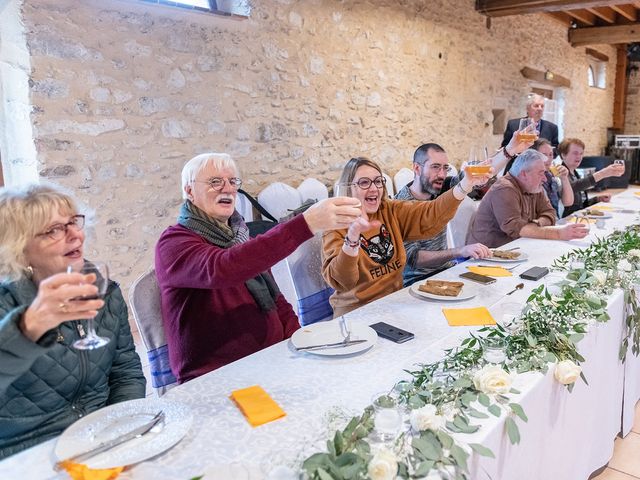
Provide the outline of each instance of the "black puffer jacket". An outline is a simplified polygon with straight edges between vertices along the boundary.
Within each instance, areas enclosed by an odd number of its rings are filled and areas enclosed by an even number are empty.
[[[37,287],[29,279],[0,284],[0,459],[56,436],[77,419],[104,406],[126,400],[144,397],[145,381],[128,323],[127,308],[118,285],[111,281],[105,299],[105,303],[95,320],[97,334],[112,339],[105,347],[93,350],[77,350],[70,346],[80,336],[78,330],[80,322],[64,322],[59,329],[48,331],[36,344],[23,336],[18,327],[18,319],[36,297]]]

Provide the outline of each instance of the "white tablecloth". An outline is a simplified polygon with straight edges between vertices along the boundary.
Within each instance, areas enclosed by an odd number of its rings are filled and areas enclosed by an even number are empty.
[[[415,340],[399,345],[382,339],[366,353],[349,357],[325,357],[296,353],[287,340],[172,390],[165,397],[190,405],[195,416],[193,426],[185,438],[171,450],[124,473],[121,478],[152,478],[156,480],[186,478],[208,472],[207,478],[262,478],[277,465],[298,467],[304,458],[322,449],[333,430],[343,427],[348,417],[361,413],[374,394],[387,390],[418,363],[433,361],[441,357],[444,348],[454,346],[473,329],[465,327],[450,328],[442,315],[443,304],[416,298],[405,289],[348,314],[351,323],[370,324],[383,321],[415,333]],[[587,360],[582,367],[590,385],[578,381],[572,393],[555,381],[552,374],[528,373],[518,377],[515,385],[522,393],[514,400],[522,404],[529,418],[527,425],[519,421],[522,440],[519,445],[511,445],[504,430],[504,419],[489,418],[476,434],[457,436],[462,441],[483,443],[495,452],[497,460],[473,456],[471,463],[472,478],[535,480],[546,478],[585,480],[591,472],[605,464],[612,454],[614,437],[622,430],[627,433],[633,420],[633,407],[640,396],[640,360],[630,355],[624,367],[618,360],[618,351],[624,330],[622,316],[623,304],[622,291],[616,291],[610,296],[608,309],[612,321],[594,325],[578,348]],[[549,266],[554,258],[574,248],[587,246],[589,241],[637,221],[637,215],[619,213],[606,222],[606,230],[592,229],[589,240],[567,242],[543,240],[521,239],[513,243],[529,255],[529,261],[516,269],[514,277],[500,278],[496,284],[482,287],[479,296],[455,306],[488,306],[494,311],[505,298],[504,294],[521,281],[516,274],[532,266]],[[255,428],[251,427],[229,398],[231,390],[260,384],[287,412],[286,418]],[[55,439],[0,462],[0,478],[58,478],[52,469]],[[614,198],[612,205],[638,210],[640,200],[627,191]],[[508,301],[524,302],[532,289],[543,281],[525,281],[526,288],[508,297]],[[466,269],[462,263],[439,276],[452,279]]]

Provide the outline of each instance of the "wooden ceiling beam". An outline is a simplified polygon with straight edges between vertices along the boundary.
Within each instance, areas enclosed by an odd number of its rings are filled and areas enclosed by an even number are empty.
[[[619,5],[614,5],[610,7],[624,17],[631,21],[637,21],[637,12],[636,8],[632,5],[626,4]]]
[[[591,48],[586,48],[585,51],[586,54],[598,60],[604,62],[608,62],[610,58],[606,55],[598,51]]]
[[[567,14],[563,12],[550,12],[545,14],[546,15],[550,18],[562,24],[566,27],[570,27],[573,22],[573,17],[572,17]]]
[[[636,42],[640,42],[640,25],[636,24],[628,25],[576,28],[569,30],[569,41],[572,46],[583,46],[595,44],[616,44]]]
[[[529,67],[523,67],[521,70],[521,74],[526,78],[535,81],[535,82],[556,87],[570,87],[571,83],[570,79],[553,73],[549,71],[542,71]]]
[[[480,13],[490,17],[494,17],[523,14],[543,13],[599,7],[613,6],[621,0],[518,0],[476,0],[476,4],[475,9]]]
[[[617,15],[615,11],[608,7],[595,7],[591,8],[586,9],[601,19],[611,24],[615,23]]]
[[[596,16],[592,13],[585,9],[583,10],[570,10],[566,11],[567,14],[581,22],[589,26],[595,25],[596,21]]]

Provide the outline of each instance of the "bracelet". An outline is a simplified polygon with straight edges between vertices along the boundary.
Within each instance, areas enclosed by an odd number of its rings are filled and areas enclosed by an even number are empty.
[[[462,183],[457,183],[457,186],[459,189],[465,196],[472,192],[470,191],[472,190],[468,191],[464,190],[464,189],[461,184]]]
[[[512,155],[507,152],[506,146],[502,149],[505,156],[507,158],[510,160],[514,160],[518,155],[517,153]]]
[[[345,235],[343,244],[350,248],[354,248],[358,247],[360,243],[359,240],[353,241],[350,240],[347,235]]]

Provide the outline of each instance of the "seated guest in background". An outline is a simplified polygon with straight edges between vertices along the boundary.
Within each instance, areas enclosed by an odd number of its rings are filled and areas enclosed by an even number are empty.
[[[326,232],[323,236],[323,275],[328,284],[336,290],[330,299],[336,317],[402,288],[402,272],[407,262],[403,242],[429,238],[439,233],[453,216],[459,204],[475,185],[487,182],[488,175],[466,177],[453,188],[433,201],[411,202],[387,199],[385,180],[379,165],[363,156],[349,160],[343,170],[339,183],[352,185],[355,197],[362,203],[362,216],[352,223],[347,230]]]
[[[520,237],[547,239],[568,240],[585,237],[588,232],[587,226],[580,224],[568,224],[562,227],[554,227],[556,219],[554,211],[541,185],[546,181],[544,161],[546,157],[540,152],[530,149],[519,155],[509,173],[499,179],[492,187],[484,198],[471,222],[467,243],[481,242],[491,248],[499,247]]]
[[[459,248],[447,249],[446,227],[430,239],[407,242],[404,245],[406,251],[407,261],[403,274],[403,280],[405,288],[416,281],[425,278],[454,265],[454,259],[460,257],[484,258],[491,255],[489,249],[480,243],[467,245]],[[465,174],[462,168],[457,176],[447,176],[451,168],[446,153],[440,145],[433,143],[428,143],[419,147],[414,154],[413,161],[414,180],[402,188],[395,197],[400,200],[433,200],[442,193],[447,191],[461,181]],[[530,146],[532,142],[518,142],[516,131],[507,146],[497,152],[490,160],[493,171],[500,171],[511,156],[516,155]]]
[[[0,285],[0,459],[61,434],[65,428],[83,416],[108,405],[145,396],[145,380],[129,327],[127,309],[119,287],[115,282],[110,282],[104,300],[76,300],[80,297],[96,296],[95,276],[67,272],[67,267],[83,265],[84,219],[72,198],[55,187],[40,185],[31,185],[15,189],[0,189],[0,274],[2,278]],[[111,339],[107,345],[95,351],[77,350],[71,346],[84,332],[80,319],[95,318],[97,334]]]
[[[557,214],[558,218],[561,218],[560,211],[573,204],[574,200],[573,193],[569,179],[569,170],[563,165],[552,166],[553,157],[553,148],[548,140],[542,138],[538,138],[531,148],[545,155],[545,172],[546,180],[543,184],[544,189],[550,202]]]
[[[611,198],[609,194],[603,195],[598,195],[592,198],[588,197],[586,190],[593,187],[602,179],[614,176],[618,177],[623,175],[625,171],[625,164],[612,164],[592,174],[589,174],[582,178],[576,170],[582,161],[585,145],[582,141],[576,138],[568,138],[563,140],[558,148],[558,152],[563,160],[563,164],[569,171],[569,180],[573,191],[574,199],[574,203],[566,207],[563,214],[565,217],[577,211],[599,202],[609,202]]]
[[[163,231],[156,247],[156,272],[161,292],[163,318],[168,344],[171,367],[180,384],[288,338],[299,326],[295,313],[278,289],[269,269],[294,251],[300,245],[321,230],[348,227],[360,214],[357,200],[348,198],[332,198],[319,202],[301,214],[253,239],[249,238],[248,228],[235,208],[237,191],[241,184],[237,165],[228,154],[209,153],[195,156],[182,169],[182,193],[184,201],[176,224]]]

